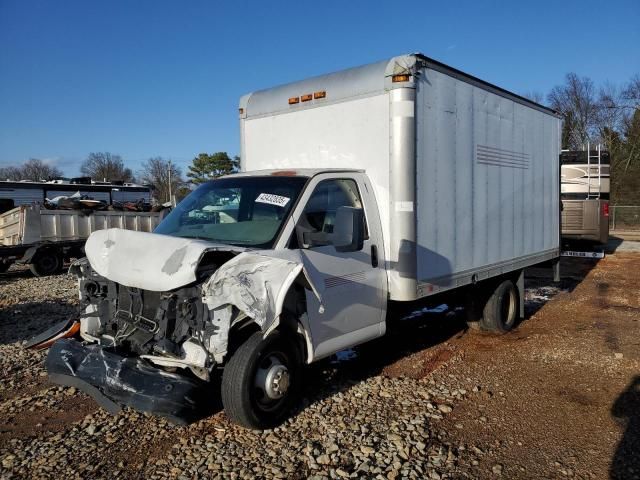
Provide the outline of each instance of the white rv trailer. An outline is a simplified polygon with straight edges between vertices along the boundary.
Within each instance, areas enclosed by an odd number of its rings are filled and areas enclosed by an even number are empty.
[[[588,143],[585,151],[562,150],[560,159],[561,169],[562,227],[562,237],[566,240],[581,240],[594,241],[601,244],[607,243],[609,232],[610,169],[610,156],[608,151],[602,149],[599,143],[593,150]]]
[[[203,184],[176,207],[151,234],[112,229],[92,233],[86,245],[87,258],[74,264],[85,314],[80,323],[81,342],[71,339],[54,343],[46,362],[51,380],[85,390],[112,412],[124,404],[179,420],[193,416],[199,387],[217,369],[222,368],[222,401],[229,418],[251,428],[273,427],[286,417],[300,388],[302,366],[385,334],[388,307],[418,300],[440,302],[444,296],[466,303],[470,320],[488,331],[507,332],[523,314],[524,268],[559,259],[560,249],[559,115],[549,109],[424,56],[414,53],[249,94],[240,99],[242,173]]]

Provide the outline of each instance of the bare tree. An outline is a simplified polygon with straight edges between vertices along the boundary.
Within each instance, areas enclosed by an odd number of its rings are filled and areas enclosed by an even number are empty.
[[[600,88],[597,104],[597,109],[596,122],[598,133],[598,140],[611,148],[616,139],[619,135],[621,129],[624,116],[624,108],[620,89],[614,84],[608,83]]]
[[[621,108],[622,112],[621,116],[622,130],[625,131],[634,131],[633,125],[634,121],[634,117],[640,109],[640,75],[636,74],[623,88],[620,97]],[[636,149],[640,150],[640,144]]]
[[[180,168],[171,162],[171,160],[166,160],[161,157],[153,157],[144,162],[138,176],[142,182],[152,185],[155,190],[154,195],[159,203],[164,203],[170,200],[170,192],[175,196],[178,192],[179,188],[183,182],[181,175],[182,173]]]
[[[640,108],[640,74],[635,74],[623,90],[622,94],[622,98],[627,102],[630,108]]]
[[[592,81],[587,77],[580,77],[574,73],[570,73],[566,76],[564,85],[554,87],[548,96],[549,105],[563,115],[565,121],[563,127],[563,148],[581,149],[586,142],[596,140],[597,135],[598,107],[595,89]]]
[[[608,83],[603,85],[596,94],[594,86],[590,79],[571,73],[566,76],[565,84],[554,88],[548,97],[551,106],[562,113],[564,118],[562,137],[563,148],[582,149],[587,141],[604,143],[611,154],[611,198],[614,203],[640,203],[640,75],[636,75],[626,84],[621,87]]]
[[[544,96],[541,92],[537,91],[527,91],[523,93],[522,92],[521,96],[539,104],[543,104],[544,102]]]
[[[34,181],[49,180],[56,178],[62,177],[62,172],[57,168],[48,164],[41,160],[32,158],[23,164],[23,165],[20,169],[21,179]]]
[[[8,166],[6,167],[0,167],[0,181],[4,180],[17,181],[22,179],[22,172],[20,168],[12,166]]]
[[[94,153],[90,153],[85,161],[81,165],[80,170],[83,175],[88,176],[97,181],[118,181],[131,182],[135,180],[131,169],[126,167],[122,158],[118,155],[114,155],[109,152],[98,152]]]
[[[611,132],[623,133],[629,129],[636,110],[640,109],[640,75],[635,75],[629,82],[621,88],[611,83],[607,83],[599,90],[598,105],[597,126],[602,138],[605,143],[609,144],[609,138],[601,133],[604,131]]]

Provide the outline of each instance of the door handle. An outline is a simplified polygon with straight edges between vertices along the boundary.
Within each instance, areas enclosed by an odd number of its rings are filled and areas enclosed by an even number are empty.
[[[378,255],[377,246],[375,245],[371,245],[371,263],[374,268],[378,268]]]

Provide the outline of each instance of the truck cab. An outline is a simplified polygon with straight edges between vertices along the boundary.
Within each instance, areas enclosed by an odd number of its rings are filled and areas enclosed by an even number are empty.
[[[257,254],[272,255],[300,262],[310,288],[305,289],[304,301],[306,317],[302,325],[308,337],[306,360],[310,362],[328,356],[346,347],[383,335],[387,292],[387,282],[384,264],[382,231],[375,197],[367,175],[363,171],[343,170],[302,169],[282,171],[255,171],[227,177],[204,184],[188,199],[179,205],[154,232],[184,238],[193,238],[250,249]],[[201,212],[215,211],[214,217],[198,218]]]
[[[219,367],[223,366],[222,394],[227,413],[240,424],[258,429],[279,423],[289,409],[299,387],[301,366],[384,334],[387,297],[387,281],[381,225],[372,186],[362,170],[301,170],[245,172],[205,183],[174,209],[152,234],[111,229],[93,234],[86,246],[87,258],[75,263],[71,269],[78,275],[84,312],[79,333],[87,347],[69,339],[55,344],[48,358],[49,374],[62,383],[70,383],[91,392],[103,405],[117,410],[117,404],[128,404],[182,421],[194,413],[189,402]],[[165,391],[166,384],[182,386]],[[96,364],[105,365],[96,376]],[[75,352],[70,358],[60,352]],[[154,406],[144,406],[150,397]],[[94,365],[88,373],[85,366]]]

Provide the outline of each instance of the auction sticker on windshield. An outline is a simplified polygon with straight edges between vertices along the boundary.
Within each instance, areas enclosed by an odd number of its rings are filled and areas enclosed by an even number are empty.
[[[285,207],[289,201],[290,198],[274,194],[262,193],[254,200],[258,203],[263,203],[277,206],[281,207]]]

